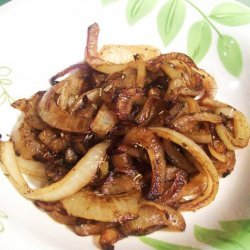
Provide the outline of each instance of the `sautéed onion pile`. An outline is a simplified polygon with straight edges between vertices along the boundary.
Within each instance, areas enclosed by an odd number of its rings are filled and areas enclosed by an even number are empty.
[[[115,242],[130,235],[144,235],[163,228],[178,231],[185,230],[185,221],[180,211],[194,211],[208,205],[215,199],[219,184],[219,177],[225,177],[231,173],[235,164],[235,150],[246,147],[249,141],[250,131],[247,119],[242,113],[231,106],[214,99],[217,87],[214,78],[198,67],[187,55],[180,53],[159,54],[159,50],[145,46],[106,46],[98,53],[97,46],[99,28],[96,23],[89,27],[85,55],[86,61],[71,66],[51,78],[51,86],[48,90],[35,93],[31,98],[17,100],[11,106],[23,112],[12,132],[10,141],[1,142],[1,167],[17,190],[25,197],[34,201],[37,206],[44,210],[58,222],[68,225],[80,236],[100,235],[99,243],[102,249],[112,249]],[[23,175],[40,182],[41,186],[35,190],[31,188]],[[114,58],[119,62],[112,62],[104,58]],[[124,61],[118,57],[128,56]]]

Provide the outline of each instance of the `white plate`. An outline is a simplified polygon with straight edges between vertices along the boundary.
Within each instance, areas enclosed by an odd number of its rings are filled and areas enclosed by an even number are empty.
[[[169,45],[165,47],[157,30],[157,15],[166,1],[158,1],[151,13],[142,18],[133,25],[129,25],[126,19],[126,6],[128,1],[117,0],[105,5],[99,0],[84,1],[80,0],[69,1],[63,0],[22,0],[14,0],[0,7],[0,75],[0,79],[7,78],[11,80],[11,85],[3,85],[1,80],[0,91],[3,86],[13,99],[16,99],[29,96],[36,91],[45,89],[49,87],[48,79],[54,74],[70,65],[83,60],[87,27],[94,22],[98,22],[101,28],[100,39],[100,45],[107,44],[149,44],[159,48],[164,52],[177,51],[186,52],[186,44],[189,28],[196,21],[201,20],[201,14],[185,1],[186,11],[185,21],[179,33]],[[231,228],[231,238],[226,237],[223,244],[216,243],[216,233],[210,240],[220,249],[248,249],[249,245],[250,205],[249,185],[250,173],[249,167],[250,155],[250,147],[237,151],[237,163],[235,169],[231,175],[220,181],[219,192],[214,202],[208,206],[194,213],[183,213],[188,227],[184,233],[171,233],[162,231],[153,233],[149,237],[169,243],[203,249],[212,249],[209,245],[203,243],[195,238],[194,231],[195,225],[222,231],[219,221],[237,221]],[[0,212],[0,222],[4,229],[0,234],[0,249],[40,249],[44,250],[97,249],[97,237],[78,237],[68,228],[55,222],[44,213],[38,209],[29,201],[20,196],[4,175],[0,172],[0,210],[7,214],[9,218],[5,218]],[[217,98],[228,103],[242,111],[250,118],[250,70],[250,53],[249,46],[250,38],[249,25],[242,25],[233,27],[220,24],[210,19],[220,32],[232,36],[238,41],[243,57],[243,68],[239,77],[234,77],[224,67],[219,58],[217,50],[217,32],[212,31],[212,43],[210,49],[199,65],[215,77],[219,87]],[[15,122],[19,113],[10,107],[7,101],[0,105],[0,131],[5,139]],[[130,237],[115,244],[117,250],[134,249],[153,249],[136,237]],[[209,2],[195,0],[191,1],[207,15],[217,5],[224,1],[213,0]],[[8,70],[2,66],[10,67],[11,71],[7,76],[3,76]],[[137,1],[139,7],[147,1]],[[247,219],[244,225],[238,220]],[[178,249],[173,247],[165,249]]]

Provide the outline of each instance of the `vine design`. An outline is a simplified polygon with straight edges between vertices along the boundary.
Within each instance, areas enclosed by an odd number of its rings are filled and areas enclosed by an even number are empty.
[[[0,105],[7,101],[10,103],[11,103],[15,100],[14,99],[9,93],[7,90],[7,87],[12,84],[12,81],[8,78],[7,78],[10,74],[11,73],[11,69],[9,67],[1,66],[0,67]]]
[[[0,210],[0,218],[5,218],[3,219],[8,218],[7,214]],[[0,220],[0,233],[4,231],[4,227],[2,223],[1,222]]]
[[[190,26],[187,39],[187,54],[198,64],[205,56],[209,50],[212,42],[212,29],[217,34],[217,51],[220,59],[225,69],[235,77],[239,77],[242,71],[243,65],[242,53],[239,44],[235,38],[229,35],[225,34],[217,28],[214,22],[227,26],[238,26],[248,24],[250,23],[250,8],[234,2],[224,2],[215,6],[209,14],[205,14],[192,0],[167,0],[160,10],[157,16],[157,21],[158,31],[164,45],[167,46],[175,39],[181,28],[185,20],[186,12],[186,5],[191,7],[200,14],[201,19]],[[158,1],[156,0],[128,0],[126,10],[126,14],[127,20],[130,25],[133,25],[152,12]],[[102,0],[103,3],[108,4],[118,0]],[[242,0],[238,2],[246,3],[248,0]]]

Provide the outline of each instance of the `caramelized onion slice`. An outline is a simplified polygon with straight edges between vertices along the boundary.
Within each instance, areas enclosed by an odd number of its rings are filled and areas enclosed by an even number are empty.
[[[170,229],[178,231],[184,231],[186,227],[186,224],[184,219],[180,212],[166,205],[162,205],[151,201],[143,200],[142,201],[142,205],[144,205],[151,206],[156,208],[160,211],[165,213],[167,219],[166,226],[168,226]]]
[[[226,146],[229,150],[234,150],[236,146],[242,148],[247,146],[249,142],[250,134],[250,126],[244,114],[239,111],[235,110],[232,108],[219,108],[215,110],[215,113],[222,114],[228,117],[229,118],[233,118],[234,133],[233,134],[222,124],[218,124],[216,127],[216,131],[221,140],[223,141]]]
[[[123,144],[138,145],[147,150],[150,159],[152,170],[152,174],[151,187],[148,196],[149,199],[153,199],[160,196],[163,193],[165,184],[166,165],[165,156],[162,144],[156,136],[149,129],[145,128],[134,128],[124,136]]]
[[[28,124],[23,116],[21,116],[11,132],[11,140],[13,141],[16,152],[22,157],[26,159],[32,159],[35,157],[41,159],[51,159],[53,156],[45,145],[40,142],[31,126]]]
[[[114,248],[113,244],[114,244],[118,241],[124,238],[124,236],[119,230],[117,227],[111,227],[113,228],[108,228],[103,231],[100,236],[99,242],[103,250],[113,250]]]
[[[198,169],[202,174],[206,175],[208,180],[207,182],[207,186],[202,195],[191,201],[188,201],[179,207],[183,210],[191,210],[193,211],[205,206],[212,202],[217,194],[219,183],[218,175],[216,170],[213,164],[210,159],[204,151],[194,142],[185,136],[173,130],[167,128],[161,127],[152,127],[151,130],[156,133],[156,135],[162,138],[170,140],[174,142],[188,151],[195,159],[199,164],[197,164]]]
[[[118,122],[118,118],[116,114],[116,113],[111,110],[104,104],[103,104],[101,108],[100,108],[91,125],[91,130],[95,133],[100,137],[104,137],[107,133],[113,129]]]
[[[216,151],[216,150],[210,142],[208,145],[208,149],[211,155],[215,158],[221,162],[226,162],[226,154],[223,154]]]
[[[191,132],[187,132],[183,134],[195,142],[201,144],[206,144],[211,143],[212,139],[211,133],[209,131],[203,130],[194,130]]]
[[[114,223],[104,222],[88,221],[84,220],[83,221],[81,224],[81,219],[79,219],[76,222],[75,226],[74,224],[74,231],[77,235],[81,236],[94,235],[101,234],[106,228],[110,228]]]
[[[100,72],[107,73],[105,74],[110,74],[121,71],[125,70],[128,66],[128,64],[114,64],[104,60],[100,57],[97,51],[98,49],[98,43],[99,27],[97,23],[94,23],[88,27],[88,33],[86,46],[85,53],[85,57],[87,62],[91,67]]]
[[[139,209],[138,218],[134,219],[135,220],[130,220],[121,225],[120,230],[125,236],[132,235],[143,235],[151,233],[159,229],[167,226],[168,225],[168,221],[164,213],[156,208],[152,206],[146,205],[142,205]]]
[[[222,118],[218,115],[206,112],[199,112],[201,113],[196,113],[192,114],[184,115],[178,118],[173,122],[173,126],[179,131],[183,132],[187,132],[191,130],[192,130],[193,126],[194,126],[194,122],[202,122],[219,123],[222,121]]]
[[[41,188],[33,190],[29,187],[27,183],[22,176],[20,172],[13,146],[13,142],[3,142],[1,146],[1,156],[3,164],[4,164],[12,182],[19,192],[29,199],[33,199],[43,201],[56,201],[64,198],[75,193],[88,184],[94,177],[99,166],[104,160],[106,156],[106,150],[109,145],[109,142],[103,142],[96,145],[90,149],[87,153],[68,173],[63,179],[48,186]]]
[[[182,190],[180,194],[181,200],[181,202],[184,202],[192,200],[196,198],[206,189],[207,185],[207,176],[200,173],[200,174],[194,176],[190,178],[189,182],[187,184]]]
[[[51,87],[44,95],[40,101],[38,105],[38,111],[37,109],[38,114],[42,120],[51,126],[62,130],[72,132],[83,133],[89,131],[89,127],[91,123],[91,119],[93,114],[95,111],[96,107],[92,105],[92,109],[89,110],[89,117],[85,117],[72,113],[67,112],[67,110],[64,110],[58,106],[54,99],[55,94],[56,94],[55,90]],[[55,87],[58,85],[54,86]]]
[[[141,193],[136,190],[126,193],[115,195],[109,195],[107,196],[84,190],[82,190],[66,198],[61,201],[68,214],[78,217],[88,219],[99,221],[108,222],[121,222],[132,219],[136,218],[138,215],[138,209],[139,209]]]

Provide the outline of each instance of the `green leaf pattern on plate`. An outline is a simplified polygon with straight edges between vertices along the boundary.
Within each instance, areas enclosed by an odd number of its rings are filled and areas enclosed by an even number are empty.
[[[10,0],[0,0],[0,6],[5,4],[6,3],[12,1]]]
[[[248,250],[250,245],[250,220],[248,219],[249,220],[228,221],[224,221],[219,223],[224,231],[204,228],[199,226],[195,226],[195,228],[194,232],[197,239],[198,240],[214,247],[217,249],[226,250]]]
[[[250,219],[244,219],[246,220],[224,221],[219,222],[221,226],[224,231],[206,228],[196,225],[194,229],[194,234],[197,240],[201,242],[209,245],[217,249],[226,250],[248,250],[250,245]],[[178,245],[170,243],[165,242],[148,237],[143,236],[138,238],[146,244],[152,247],[156,250],[200,250],[189,246]]]
[[[180,245],[172,244],[168,243],[148,237],[143,236],[138,238],[146,244],[152,247],[157,250],[201,250],[196,248]]]
[[[219,56],[224,66],[229,72],[235,76],[240,76],[242,69],[243,63],[241,51],[240,47],[237,41],[232,37],[228,35],[222,35],[218,37],[217,49],[218,49]]]
[[[199,63],[204,57],[208,51],[212,41],[212,35],[211,28],[205,20],[200,20],[202,21],[195,22],[191,27],[189,31],[188,36],[187,51],[189,56],[197,63]]]
[[[240,25],[249,24],[250,22],[250,9],[241,5],[230,2],[226,3],[223,3],[216,6],[214,8],[210,14],[210,17],[215,21],[222,24],[229,26],[236,26]]]
[[[102,4],[105,5],[112,3],[118,0],[101,0]]]
[[[127,5],[126,12],[128,23],[132,25],[145,16],[151,12],[157,3],[157,0],[129,0]]]
[[[176,36],[180,30],[184,22],[185,16],[185,5],[183,1],[184,0],[169,0],[161,9],[159,13],[157,18],[158,30],[163,41],[165,46],[167,46]]]

